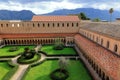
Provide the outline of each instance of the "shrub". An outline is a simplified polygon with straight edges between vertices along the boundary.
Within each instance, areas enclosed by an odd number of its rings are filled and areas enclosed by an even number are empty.
[[[69,76],[67,70],[65,70],[65,69],[61,71],[61,69],[57,69],[51,73],[50,76],[52,80],[66,80]]]
[[[35,62],[40,59],[40,55],[39,54],[35,54],[33,58],[27,59],[26,59],[22,56],[19,57],[17,61],[19,63],[23,64],[27,64]]]

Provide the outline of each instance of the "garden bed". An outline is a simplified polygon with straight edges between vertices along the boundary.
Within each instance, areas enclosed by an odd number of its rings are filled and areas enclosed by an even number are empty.
[[[37,66],[31,68],[24,78],[23,80],[51,80],[50,75],[51,72],[59,68],[58,64],[58,60],[48,60],[50,61],[45,61],[45,62]],[[67,69],[69,73],[69,78],[68,76],[67,80],[79,80],[77,79],[84,80],[92,80],[91,75],[90,77],[89,73],[84,66],[83,63],[78,60],[77,61],[75,60],[70,60],[70,63]]]

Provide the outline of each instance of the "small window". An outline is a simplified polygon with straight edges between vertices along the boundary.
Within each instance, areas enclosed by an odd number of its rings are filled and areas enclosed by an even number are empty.
[[[8,27],[8,24],[6,24],[6,27]]]
[[[43,22],[43,27],[45,27],[45,24]]]
[[[40,27],[40,24],[38,22],[38,27]]]
[[[54,22],[53,24],[53,28],[55,26]]]
[[[33,22],[33,27],[35,27],[34,23]]]
[[[116,44],[114,47],[114,51],[117,52],[118,46]]]
[[[76,27],[78,27],[78,23],[76,23]]]
[[[62,27],[64,27],[64,23],[62,23]]]
[[[48,28],[50,26],[49,22],[48,24]]]
[[[1,24],[1,27],[3,27],[3,24]]]
[[[107,41],[106,49],[107,48],[109,48],[109,41]]]
[[[103,39],[101,39],[101,45],[103,45]]]
[[[19,25],[21,24],[17,24],[17,27],[21,26]]]
[[[67,27],[69,27],[69,23],[67,23]]]
[[[14,24],[12,24],[12,27],[14,27]]]
[[[57,25],[59,28],[59,23]]]
[[[72,24],[72,28],[74,26],[73,22]]]

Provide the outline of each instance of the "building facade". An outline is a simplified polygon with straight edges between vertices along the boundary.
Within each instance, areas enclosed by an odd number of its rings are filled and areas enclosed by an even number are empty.
[[[66,46],[72,46],[74,45],[79,54],[79,55],[88,68],[90,72],[95,80],[119,80],[120,78],[120,46],[119,31],[111,30],[113,28],[118,28],[120,25],[118,24],[113,24],[98,22],[88,22],[80,21],[78,17],[76,16],[33,16],[32,20],[30,21],[0,21],[0,44],[1,46],[6,45],[29,45],[48,44],[53,44],[58,37]],[[106,31],[105,29],[106,27]],[[108,33],[107,31],[108,29]],[[81,52],[82,50],[82,54]]]

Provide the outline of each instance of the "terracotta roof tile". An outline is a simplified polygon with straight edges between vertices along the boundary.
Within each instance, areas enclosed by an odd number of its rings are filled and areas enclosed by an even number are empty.
[[[39,16],[35,15],[34,17],[33,15],[32,21],[80,21],[78,17],[79,16]]]
[[[96,47],[96,44],[85,38],[80,35],[76,35],[75,38],[77,44],[79,44],[82,49],[87,53],[88,53],[89,56],[92,56],[93,60],[94,58],[97,65],[98,64],[104,68],[104,69],[113,79],[114,80],[119,80],[120,77],[118,73],[119,73],[120,68],[119,63],[120,65],[120,58],[119,58],[116,56],[112,54],[113,53],[109,51],[98,45]]]

